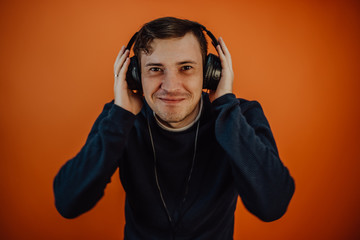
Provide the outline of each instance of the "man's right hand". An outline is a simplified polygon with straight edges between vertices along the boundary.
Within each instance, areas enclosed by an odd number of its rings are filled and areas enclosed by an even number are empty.
[[[114,64],[114,76],[115,80],[114,85],[114,103],[119,106],[126,110],[132,112],[135,116],[139,113],[143,105],[142,96],[133,92],[133,91],[129,89],[126,80],[126,73],[128,69],[130,62],[129,55],[129,51],[123,46],[120,51],[118,55]]]

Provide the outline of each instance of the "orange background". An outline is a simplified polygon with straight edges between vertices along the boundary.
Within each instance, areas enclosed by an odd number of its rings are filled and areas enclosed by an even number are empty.
[[[124,194],[116,172],[107,188],[104,197],[93,210],[73,220],[63,219],[55,210],[52,189],[52,181],[59,168],[80,150],[95,119],[102,109],[103,104],[113,98],[113,63],[120,48],[142,24],[155,18],[169,15],[199,21],[216,35],[224,38],[232,55],[235,74],[235,92],[237,96],[260,101],[272,127],[283,162],[287,165],[296,181],[296,191],[287,213],[282,219],[271,223],[263,223],[246,211],[240,202],[236,212],[235,239],[360,239],[360,194],[359,190],[360,142],[360,113],[358,96],[360,76],[360,3],[356,1],[337,0],[331,1],[309,0],[275,1],[258,0],[248,1],[192,1],[144,0],[120,1],[1,1],[0,4],[0,187],[0,239],[122,239],[124,222],[123,210]]]

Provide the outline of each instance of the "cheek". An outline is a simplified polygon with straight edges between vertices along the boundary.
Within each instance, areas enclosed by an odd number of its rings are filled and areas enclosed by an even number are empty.
[[[154,93],[159,89],[160,85],[160,83],[154,79],[144,78],[142,80],[143,93],[146,100],[149,100]]]
[[[197,74],[196,76],[192,77],[192,78],[185,82],[184,87],[188,90],[192,92],[201,92],[202,90],[203,83],[203,79],[202,74]]]

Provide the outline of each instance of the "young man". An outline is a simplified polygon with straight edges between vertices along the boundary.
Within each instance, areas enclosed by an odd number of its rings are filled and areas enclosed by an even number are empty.
[[[141,72],[142,95],[129,89],[126,77],[130,62],[128,49],[122,47],[114,66],[115,81],[114,88],[114,101],[105,105],[104,109],[96,121],[84,146],[78,154],[61,168],[54,181],[54,189],[56,206],[61,215],[67,218],[73,218],[91,209],[102,197],[106,186],[114,172],[119,168],[121,182],[126,193],[125,216],[126,216],[125,239],[233,239],[234,213],[238,196],[240,196],[246,208],[263,221],[272,221],[281,217],[285,212],[294,191],[294,182],[287,169],[280,160],[275,142],[268,123],[258,102],[237,99],[232,92],[234,78],[230,53],[221,37],[216,48],[222,66],[221,77],[217,89],[209,94],[203,92],[204,63],[207,55],[207,45],[204,35],[204,27],[195,22],[173,18],[160,18],[144,25],[136,37],[134,49]]]

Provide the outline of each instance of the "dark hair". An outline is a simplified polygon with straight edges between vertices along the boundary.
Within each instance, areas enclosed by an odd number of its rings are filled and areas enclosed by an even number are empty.
[[[192,32],[199,42],[202,55],[203,62],[204,62],[207,54],[207,41],[204,35],[203,30],[204,27],[200,24],[196,22],[184,19],[180,19],[172,17],[165,17],[156,19],[145,24],[143,26],[139,31],[136,38],[133,50],[135,54],[140,61],[140,54],[143,50],[146,54],[150,54],[152,51],[150,44],[155,39],[163,39],[183,37],[187,32]]]

